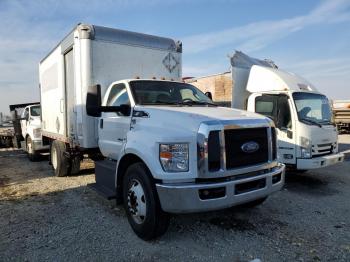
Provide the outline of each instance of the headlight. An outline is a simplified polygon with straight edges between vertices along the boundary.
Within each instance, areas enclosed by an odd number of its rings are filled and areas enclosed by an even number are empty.
[[[166,172],[187,172],[189,169],[189,161],[188,144],[184,143],[176,143],[171,144],[160,144],[159,156],[162,167]]]
[[[33,129],[33,134],[34,138],[41,138],[41,128],[35,128],[37,129]]]
[[[312,143],[310,139],[304,137],[300,137],[301,154],[301,158],[311,158],[312,156],[312,151],[311,153],[312,147]]]

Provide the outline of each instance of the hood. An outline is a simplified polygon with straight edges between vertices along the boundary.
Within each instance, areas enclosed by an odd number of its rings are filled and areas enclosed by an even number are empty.
[[[190,130],[193,132],[197,132],[199,127],[202,122],[214,122],[217,124],[228,124],[228,120],[232,124],[249,124],[257,120],[264,126],[268,126],[271,122],[271,120],[264,116],[254,113],[230,108],[222,107],[188,106],[135,106],[135,110],[141,110],[149,114],[149,122],[157,125],[162,125],[163,128],[177,130],[178,133],[181,130]]]
[[[308,125],[301,123],[300,124],[300,129],[299,127],[300,132],[300,136],[306,137],[312,141],[312,145],[317,145],[321,144],[334,143],[337,141],[337,136],[338,138],[336,127],[335,127],[331,125],[324,125],[320,127],[313,125]]]
[[[185,115],[191,118],[197,119],[201,119],[201,121],[220,120],[236,120],[244,118],[257,119],[267,119],[262,115],[242,110],[235,109],[224,107],[217,107],[195,106],[142,106],[143,110],[148,111],[152,111],[156,110],[163,113],[177,114],[181,115]]]

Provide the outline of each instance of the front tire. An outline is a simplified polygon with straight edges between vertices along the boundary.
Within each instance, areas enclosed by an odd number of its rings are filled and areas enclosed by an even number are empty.
[[[68,176],[70,172],[70,168],[68,159],[66,158],[64,154],[66,150],[66,145],[62,142],[56,140],[52,142],[50,150],[50,157],[53,169],[54,169],[55,176],[59,177]]]
[[[123,197],[124,207],[127,214],[128,220],[134,232],[143,240],[151,240],[164,234],[169,226],[170,215],[164,212],[161,208],[157,193],[153,182],[151,179],[151,175],[147,167],[142,163],[135,163],[128,168],[123,179]]]
[[[39,156],[39,155],[34,149],[32,141],[30,137],[29,136],[26,140],[26,150],[28,154],[28,157],[30,161],[34,161],[38,160]]]

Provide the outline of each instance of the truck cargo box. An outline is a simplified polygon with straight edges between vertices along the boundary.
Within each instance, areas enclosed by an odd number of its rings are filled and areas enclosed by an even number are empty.
[[[86,95],[89,85],[101,84],[102,96],[112,82],[123,79],[137,78],[181,80],[181,43],[171,39],[98,26],[78,24],[40,63],[39,71],[42,111],[42,133],[44,137],[59,140],[70,144],[75,147],[86,148],[94,148],[98,147],[97,140],[96,119],[87,116],[85,107]]]

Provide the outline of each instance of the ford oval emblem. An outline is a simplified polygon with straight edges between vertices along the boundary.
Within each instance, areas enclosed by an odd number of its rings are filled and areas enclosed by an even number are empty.
[[[259,144],[258,143],[253,141],[250,141],[245,143],[241,146],[241,150],[246,153],[252,153],[256,152],[259,148]]]

